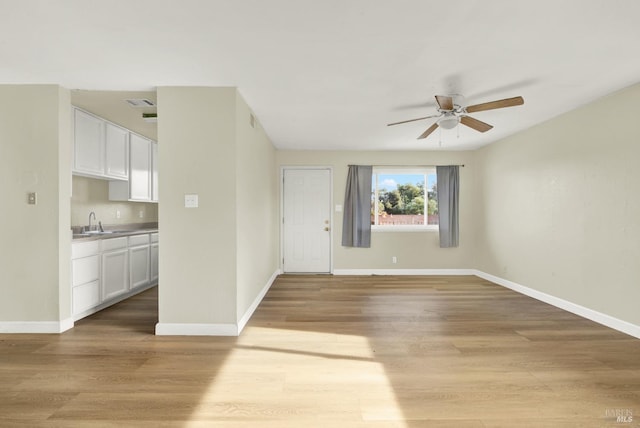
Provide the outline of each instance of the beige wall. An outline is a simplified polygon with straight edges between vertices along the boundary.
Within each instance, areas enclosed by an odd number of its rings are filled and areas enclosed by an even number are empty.
[[[343,205],[348,164],[377,165],[436,165],[465,164],[460,170],[461,187],[460,206],[460,247],[440,249],[437,231],[417,232],[372,232],[371,249],[341,247],[342,221],[342,213],[333,211],[333,251],[334,269],[471,269],[473,265],[474,233],[473,180],[475,165],[473,152],[426,152],[378,152],[356,151],[278,151],[277,156],[278,169],[287,166],[329,166],[333,168],[333,205]],[[397,264],[392,263],[392,256],[397,257]]]
[[[477,218],[474,226],[478,235],[475,265],[480,270],[640,326],[640,286],[640,198],[638,192],[640,181],[640,123],[636,117],[640,100],[640,85],[637,85],[479,150],[477,154],[476,191]]]
[[[73,176],[73,191],[71,199],[71,226],[84,226],[88,224],[88,217],[90,212],[95,212],[97,221],[101,221],[103,225],[110,225],[154,222],[158,222],[158,203],[150,203],[110,201],[108,197],[109,188],[108,181],[79,176]],[[117,218],[117,211],[120,211],[120,218]],[[97,223],[92,221],[92,225]]]
[[[261,128],[252,128],[249,124],[249,108],[235,88],[207,88],[163,87],[158,89],[159,117],[158,123],[160,184],[159,225],[161,232],[160,260],[159,315],[160,324],[201,324],[235,326],[277,268],[278,239],[277,230],[277,188],[275,170],[275,151]],[[190,193],[199,194],[199,208],[184,208],[184,195]]]
[[[69,261],[71,236],[69,226],[70,168],[70,136],[69,93],[55,85],[0,86],[0,192],[3,202],[3,208],[0,217],[0,269],[2,276],[0,283],[0,321],[43,322],[56,322],[70,317]],[[27,205],[27,192],[38,192],[38,205]]]
[[[71,278],[71,237],[69,233],[70,225],[70,200],[72,184],[71,167],[72,154],[71,131],[71,115],[70,94],[67,89],[58,87],[58,178],[58,264],[59,321],[72,317]]]
[[[279,207],[279,193],[275,159],[276,151],[256,118],[254,128],[250,124],[251,111],[241,95],[236,93],[236,205],[237,249],[237,315],[239,319],[244,315],[269,279],[279,267],[278,259],[279,239],[278,219]]]
[[[236,322],[236,207],[235,184],[236,179],[235,148],[235,102],[236,92],[234,88],[162,87],[157,89],[160,119],[158,123],[160,184],[159,225],[161,233],[160,258],[159,323],[227,324]],[[184,194],[199,194],[199,208],[184,208]]]

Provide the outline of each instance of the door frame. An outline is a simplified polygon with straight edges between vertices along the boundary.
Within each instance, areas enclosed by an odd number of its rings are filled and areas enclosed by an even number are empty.
[[[328,274],[333,274],[334,266],[333,256],[334,254],[333,248],[334,240],[334,229],[333,190],[333,166],[327,166],[293,165],[285,165],[280,167],[280,218],[279,222],[280,236],[280,255],[279,260],[280,272],[284,273],[284,202],[284,190],[285,170],[327,170],[329,173],[329,200],[329,225],[330,229],[329,246],[329,270]]]

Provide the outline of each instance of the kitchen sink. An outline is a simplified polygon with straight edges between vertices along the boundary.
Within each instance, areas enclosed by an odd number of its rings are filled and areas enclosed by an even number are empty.
[[[128,230],[112,230],[98,231],[100,230],[85,231],[78,233],[74,233],[73,236],[74,239],[80,238],[84,238],[102,236],[106,235],[110,236],[124,234],[128,234],[145,233],[142,231],[127,229]]]

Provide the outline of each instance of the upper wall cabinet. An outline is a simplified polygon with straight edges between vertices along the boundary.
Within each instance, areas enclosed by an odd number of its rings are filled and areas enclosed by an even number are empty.
[[[74,121],[73,132],[74,151],[73,174],[113,180],[127,180],[129,172],[128,157],[129,131],[75,107],[73,117]]]
[[[136,200],[147,201],[151,200],[151,141],[145,138],[133,134],[131,138],[130,156],[131,165],[129,187],[130,191],[129,199]]]
[[[105,172],[108,177],[113,178],[120,178],[125,180],[129,178],[129,160],[128,147],[130,135],[129,131],[109,123],[105,123]]]
[[[131,133],[129,148],[129,178],[128,182],[123,182],[111,181],[109,184],[109,199],[116,201],[158,202],[157,181],[157,143],[141,136]]]
[[[96,117],[74,108],[74,154],[73,173],[104,176],[104,121]]]

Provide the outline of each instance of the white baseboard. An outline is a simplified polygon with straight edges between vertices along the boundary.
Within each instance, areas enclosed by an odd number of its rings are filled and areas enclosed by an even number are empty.
[[[157,323],[155,329],[155,335],[163,335],[196,336],[238,336],[238,327],[234,324],[207,324],[185,323]]]
[[[25,333],[34,334],[48,334],[61,333],[74,327],[74,322],[72,318],[69,318],[61,321],[36,321],[32,322],[26,321],[19,321],[15,322],[7,321],[4,322],[0,321],[0,333],[19,334]]]
[[[71,316],[70,318],[60,321],[60,330],[59,332],[61,333],[68,330],[72,329],[74,326],[74,320]]]
[[[257,308],[264,297],[272,285],[276,278],[281,272],[280,269],[276,269],[269,279],[265,285],[256,297],[250,306],[238,322],[238,334],[240,334]]]
[[[184,323],[156,323],[155,335],[173,335],[196,336],[238,336],[244,328],[254,312],[272,285],[276,278],[281,273],[278,268],[271,276],[237,324],[206,324]]]
[[[362,275],[414,275],[418,276],[445,275],[474,275],[475,270],[471,269],[335,269],[333,272],[334,275],[353,275],[357,276]]]
[[[568,301],[513,282],[475,269],[473,274],[479,277],[494,283],[554,306],[616,330],[630,335],[640,339],[640,326],[613,317]]]

